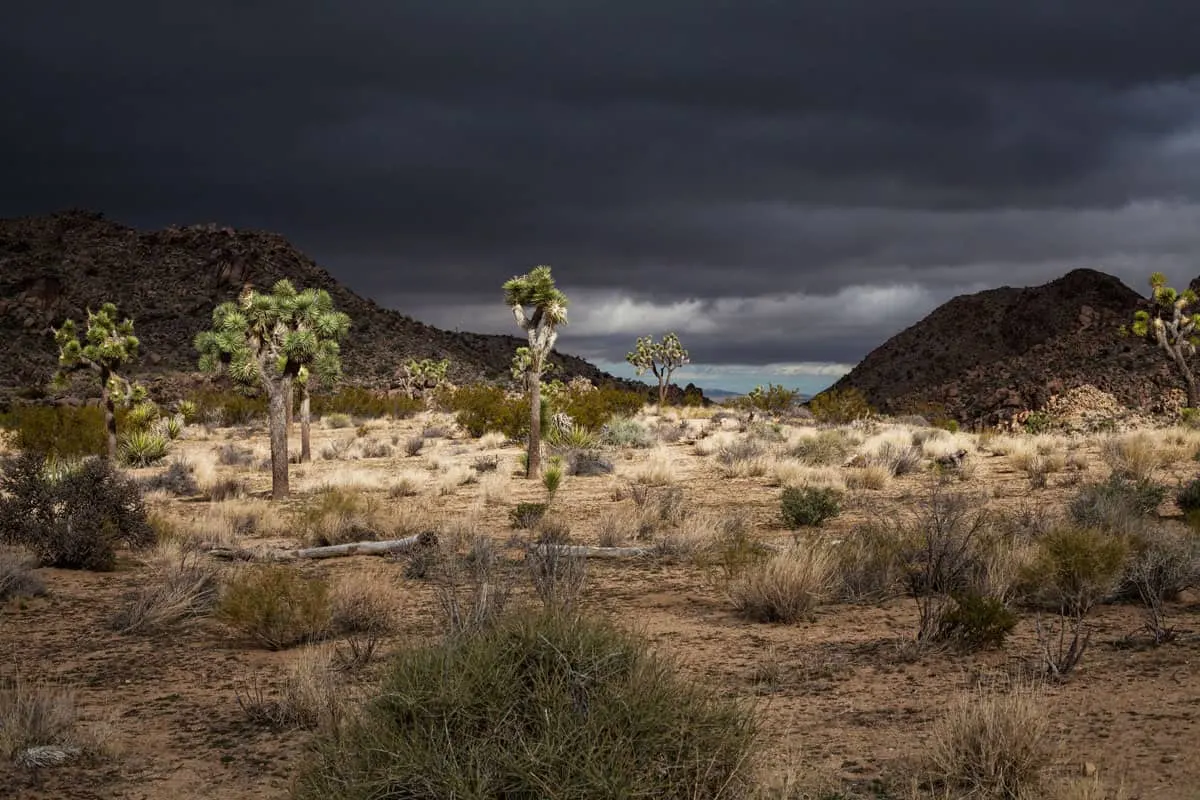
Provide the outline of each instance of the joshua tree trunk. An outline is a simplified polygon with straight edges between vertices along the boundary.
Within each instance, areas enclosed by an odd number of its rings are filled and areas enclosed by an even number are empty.
[[[294,388],[288,388],[286,398],[286,428],[289,436],[294,427],[294,407],[295,401],[294,392]]]
[[[115,463],[117,456],[117,432],[115,410],[115,403],[109,385],[111,374],[110,369],[102,367],[100,371],[101,391],[101,403],[104,410],[107,445],[107,457],[109,461]]]
[[[538,478],[540,474],[540,446],[541,424],[540,383],[540,370],[531,370],[528,374],[531,382],[530,389],[530,399],[531,412],[526,478]]]
[[[300,416],[301,438],[301,453],[300,462],[305,463],[311,462],[311,406],[309,389],[306,383],[300,387]]]
[[[285,500],[289,495],[287,407],[292,394],[292,377],[282,377],[276,382],[268,382],[270,443],[272,470],[272,500]]]
[[[1197,382],[1193,374],[1190,371],[1185,374],[1185,379],[1187,399],[1187,408],[1200,408],[1200,392],[1198,392]]]
[[[667,395],[667,380],[666,376],[660,375],[659,378],[659,404],[660,408],[666,407]]]

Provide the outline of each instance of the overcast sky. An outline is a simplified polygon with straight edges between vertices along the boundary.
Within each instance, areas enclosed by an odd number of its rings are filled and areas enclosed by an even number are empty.
[[[955,294],[998,285],[1037,285],[1080,265],[1110,271],[1140,290],[1153,269],[1184,282],[1200,272],[1200,3],[1193,0],[725,0],[373,0],[174,3],[31,0],[5,8],[0,33],[0,217],[86,206],[138,227],[211,222],[280,231],[350,287],[404,313],[450,329],[517,333],[499,290],[506,277],[548,262],[573,305],[558,348],[612,367],[640,334],[678,331],[696,363],[681,379],[735,390],[769,380],[812,390],[826,385],[878,344]]]

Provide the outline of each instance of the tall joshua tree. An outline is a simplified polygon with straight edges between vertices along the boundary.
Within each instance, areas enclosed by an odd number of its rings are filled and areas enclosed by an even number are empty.
[[[633,366],[639,376],[649,369],[658,380],[659,406],[666,405],[667,393],[672,373],[679,367],[689,363],[689,354],[683,347],[677,335],[673,332],[665,335],[661,342],[655,343],[650,335],[638,339],[634,350],[627,354],[626,359]]]
[[[530,401],[530,427],[526,477],[537,478],[540,473],[540,380],[547,358],[557,338],[557,326],[567,324],[567,298],[555,285],[549,265],[539,265],[526,274],[512,278],[503,284],[506,304],[510,307],[518,324],[527,334],[529,343],[528,354],[527,384]]]
[[[87,311],[87,328],[82,343],[78,337],[74,319],[67,319],[55,333],[55,339],[60,351],[58,380],[64,380],[67,372],[88,368],[96,373],[100,382],[101,402],[104,409],[107,438],[107,458],[114,462],[117,454],[117,430],[115,408],[118,399],[126,400],[134,395],[130,383],[120,375],[119,370],[138,356],[139,341],[134,334],[134,325],[131,319],[118,320],[117,307],[112,303],[104,303],[98,312]]]
[[[323,369],[321,363],[332,352],[336,356],[336,340],[348,326],[348,319],[332,310],[332,302],[320,298],[317,290],[297,291],[289,281],[281,280],[274,285],[270,293],[261,293],[247,287],[236,302],[224,302],[213,310],[213,328],[197,335],[193,344],[200,353],[199,369],[207,371],[226,370],[233,380],[243,385],[261,387],[268,395],[272,470],[272,498],[278,500],[286,498],[289,492],[288,477],[287,404],[297,380],[306,383],[311,371]]]
[[[1150,339],[1157,343],[1175,365],[1184,381],[1188,408],[1197,408],[1200,404],[1200,396],[1194,371],[1190,362],[1200,344],[1200,313],[1196,312],[1197,294],[1190,289],[1180,292],[1166,285],[1165,274],[1155,272],[1150,276],[1150,283],[1155,308],[1152,312],[1138,309],[1130,326],[1122,326],[1122,333]]]

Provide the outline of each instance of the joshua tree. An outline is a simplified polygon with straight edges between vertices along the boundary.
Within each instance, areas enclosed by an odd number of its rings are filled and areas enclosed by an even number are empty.
[[[450,362],[448,358],[437,361],[430,359],[424,359],[420,361],[410,359],[400,367],[398,375],[400,387],[410,399],[424,396],[428,392],[436,389],[445,382]]]
[[[635,369],[638,376],[650,369],[658,381],[659,405],[666,405],[667,391],[672,373],[679,367],[689,363],[689,356],[675,333],[668,333],[656,344],[650,336],[638,338],[634,351],[627,354],[626,359]]]
[[[527,384],[530,401],[530,427],[526,478],[537,478],[540,473],[540,380],[544,365],[557,337],[556,327],[567,323],[567,298],[555,285],[549,266],[539,265],[525,275],[514,277],[503,284],[506,304],[511,308],[518,324],[527,334],[529,343],[528,354]]]
[[[1122,326],[1121,333],[1152,339],[1161,347],[1178,369],[1185,383],[1188,409],[1200,407],[1200,401],[1195,374],[1189,361],[1195,354],[1200,341],[1200,313],[1188,309],[1195,306],[1198,298],[1195,292],[1190,289],[1180,292],[1166,285],[1166,276],[1158,272],[1151,274],[1150,281],[1155,308],[1153,314],[1146,310],[1136,311],[1131,326]]]
[[[301,463],[311,462],[311,404],[310,389],[314,380],[326,386],[332,386],[340,380],[342,372],[339,341],[348,333],[350,322],[349,316],[334,309],[331,297],[326,290],[306,289],[297,296],[298,319],[296,329],[311,332],[316,336],[317,350],[310,362],[300,367],[296,380],[300,393],[301,447]]]
[[[225,368],[237,384],[260,387],[268,394],[272,469],[272,498],[278,500],[288,496],[287,404],[295,383],[307,384],[311,372],[329,368],[328,359],[337,355],[337,340],[348,328],[348,317],[334,311],[326,293],[311,289],[298,292],[288,280],[280,280],[268,295],[247,287],[236,302],[225,302],[214,308],[212,329],[197,334],[194,344],[200,355],[200,370],[213,371]]]
[[[78,337],[74,320],[68,318],[55,333],[55,340],[60,350],[58,380],[63,380],[67,372],[88,368],[98,374],[107,435],[107,458],[114,462],[117,454],[117,431],[115,407],[118,398],[125,402],[135,397],[136,390],[117,371],[138,356],[139,341],[134,334],[134,324],[130,318],[119,322],[117,308],[113,303],[104,303],[98,312],[87,311],[87,329],[82,344]]]

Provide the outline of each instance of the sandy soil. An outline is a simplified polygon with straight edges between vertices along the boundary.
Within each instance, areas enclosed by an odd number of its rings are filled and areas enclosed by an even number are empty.
[[[1026,674],[1038,660],[1033,616],[1025,613],[1004,650],[967,655],[913,650],[916,614],[912,600],[897,599],[876,605],[829,604],[820,608],[812,624],[766,626],[736,616],[713,573],[692,564],[642,560],[589,562],[583,606],[642,632],[691,675],[758,704],[763,718],[768,771],[813,785],[863,793],[911,772],[928,740],[930,726],[952,701],[982,685],[1003,685]],[[41,569],[51,593],[48,597],[9,603],[0,610],[0,674],[52,679],[75,687],[84,721],[107,729],[110,754],[96,762],[33,772],[0,764],[0,798],[285,798],[312,734],[274,730],[248,720],[235,698],[253,680],[275,688],[298,653],[257,649],[211,619],[199,619],[158,635],[118,635],[107,624],[121,597],[146,579],[147,566],[133,553],[111,574]],[[1095,616],[1096,635],[1078,674],[1042,690],[1056,745],[1055,775],[1074,777],[1093,764],[1107,787],[1122,787],[1124,797],[1183,800],[1200,795],[1200,598],[1185,594],[1168,612],[1180,635],[1161,647],[1130,646],[1126,637],[1142,625],[1133,605],[1104,605]],[[745,508],[764,540],[788,541],[777,519],[779,490],[766,478],[725,478],[715,463],[681,442],[666,448],[692,510]],[[543,499],[541,486],[511,477],[500,497],[483,503],[479,484],[460,486],[444,496],[393,497],[374,491],[387,508],[430,502],[447,519],[474,512],[478,529],[520,557],[506,514],[516,501]],[[390,647],[432,641],[439,635],[438,607],[430,581],[403,578],[404,560],[357,557],[305,564],[314,574],[343,575],[366,569],[387,571],[404,589],[400,630],[387,641]],[[321,460],[294,468],[298,507],[323,476],[368,470],[385,475],[421,467],[432,476],[470,462],[482,452],[477,441],[436,439],[421,455],[347,462]],[[554,502],[571,522],[574,540],[595,544],[597,514],[619,503],[613,492],[649,455],[632,451],[615,454],[616,476],[567,479]],[[975,474],[963,484],[998,506],[1060,506],[1072,490],[1064,476],[1052,475],[1050,488],[1034,491],[1006,457],[975,454]],[[884,490],[851,492],[845,514],[827,525],[822,535],[836,539],[873,514],[892,513],[911,504],[929,479],[916,475],[895,479]],[[180,452],[198,459],[243,433],[227,430],[179,444]],[[152,501],[159,511],[186,520],[209,504],[158,497]],[[265,469],[221,467],[220,474],[241,472],[258,492],[269,485]],[[407,437],[420,423],[409,421],[378,427],[371,435]],[[1194,463],[1159,475],[1167,484],[1194,475]],[[315,451],[331,440],[354,435],[352,431],[318,430]],[[498,448],[503,474],[511,474],[518,450]],[[1105,472],[1093,442],[1085,447],[1096,479]],[[371,671],[346,680],[369,692]],[[264,435],[246,439],[262,452]]]

